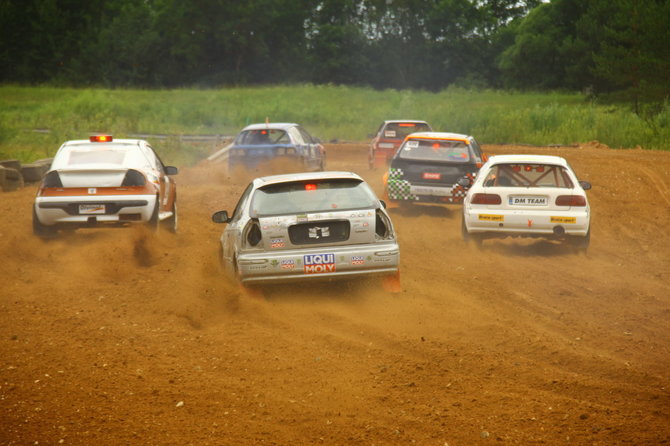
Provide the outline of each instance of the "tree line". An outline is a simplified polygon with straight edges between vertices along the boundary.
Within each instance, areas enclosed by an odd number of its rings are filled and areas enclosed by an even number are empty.
[[[638,100],[668,97],[670,73],[670,0],[439,0],[0,0],[0,82],[61,85],[159,88],[256,84],[328,83],[386,88],[439,90],[449,86],[546,90],[559,89],[620,92]]]

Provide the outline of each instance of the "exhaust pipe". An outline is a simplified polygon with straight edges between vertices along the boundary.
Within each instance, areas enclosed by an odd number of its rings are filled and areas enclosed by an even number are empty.
[[[553,229],[554,235],[561,236],[565,234],[565,228],[559,225],[560,226],[555,226]]]

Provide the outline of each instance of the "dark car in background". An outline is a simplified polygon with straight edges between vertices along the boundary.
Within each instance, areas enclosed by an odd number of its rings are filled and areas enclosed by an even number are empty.
[[[295,123],[263,123],[246,126],[238,135],[228,149],[228,165],[232,169],[241,167],[252,170],[276,160],[288,161],[284,165],[290,171],[298,172],[303,171],[319,171],[325,168],[326,151],[319,139],[312,136],[301,126]]]
[[[432,131],[431,127],[426,121],[412,120],[387,120],[382,123],[378,129],[369,147],[368,160],[370,169],[381,167],[386,168],[390,159],[392,158],[400,145],[409,134],[417,132],[427,132]]]
[[[390,202],[416,203],[420,202],[454,204],[462,203],[468,188],[467,184],[471,184],[486,158],[476,140],[471,136],[453,133],[433,132],[422,132],[408,136],[391,161],[390,167],[384,178],[387,196]],[[458,181],[466,177],[470,182]]]

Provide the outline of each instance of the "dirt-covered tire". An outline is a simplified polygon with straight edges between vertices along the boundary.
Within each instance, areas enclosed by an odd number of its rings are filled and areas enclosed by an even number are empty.
[[[479,248],[483,247],[482,246],[483,240],[480,234],[472,234],[468,232],[465,222],[465,218],[463,215],[461,226],[461,235],[463,240],[466,244],[473,243]]]
[[[590,228],[587,233],[585,237],[579,237],[575,236],[570,238],[569,241],[576,253],[582,253],[586,254],[587,251],[590,244]]]
[[[161,222],[162,226],[170,232],[172,233],[176,233],[178,229],[178,221],[177,206],[176,197],[172,207],[172,216],[166,219]]]
[[[149,229],[153,230],[157,230],[159,226],[159,201],[158,197],[157,197],[154,209],[150,218],[147,222],[146,224]]]
[[[33,214],[32,218],[33,230],[34,235],[44,239],[49,239],[57,237],[57,231],[56,227],[44,225],[40,222],[38,217],[34,208],[33,209]]]

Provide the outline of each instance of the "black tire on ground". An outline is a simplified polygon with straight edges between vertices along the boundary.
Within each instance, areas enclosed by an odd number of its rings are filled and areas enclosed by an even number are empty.
[[[38,217],[34,208],[33,209],[33,231],[34,235],[44,239],[48,239],[55,238],[57,234],[57,229],[52,226],[48,226],[44,225],[40,222]]]
[[[33,183],[40,181],[48,170],[49,165],[40,163],[31,163],[29,164],[23,164],[20,170],[25,182]]]
[[[3,182],[1,186],[4,191],[7,192],[14,191],[24,187],[24,180],[22,175],[20,171],[15,169],[5,167],[1,167],[3,170]]]

